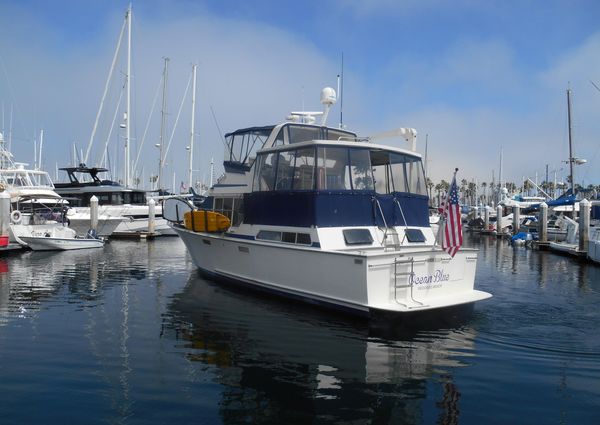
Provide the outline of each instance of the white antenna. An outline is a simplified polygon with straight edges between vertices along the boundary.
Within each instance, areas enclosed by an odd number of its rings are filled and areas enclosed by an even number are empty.
[[[330,87],[325,87],[321,92],[321,102],[324,106],[324,110],[321,122],[321,126],[326,126],[326,123],[331,106],[336,103],[337,99],[335,90]]]
[[[343,130],[343,93],[344,71],[344,56],[342,51],[341,58],[341,86],[338,87],[338,91],[340,98],[340,119],[339,128]]]
[[[12,143],[12,137],[13,117],[13,106],[11,103],[10,117],[9,122],[9,126],[8,145],[8,149],[9,153],[11,151]]]
[[[42,151],[43,145],[44,129],[40,130],[40,137],[39,156],[39,168],[42,169]]]

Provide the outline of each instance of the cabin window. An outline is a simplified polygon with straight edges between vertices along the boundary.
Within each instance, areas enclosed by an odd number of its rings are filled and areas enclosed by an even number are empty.
[[[280,129],[280,130],[275,138],[275,139],[272,146],[274,147],[277,146],[284,145],[284,128]]]
[[[350,165],[352,180],[352,185],[354,190],[374,190],[372,171],[371,167],[369,151],[365,149],[350,149]]]
[[[99,205],[103,205],[110,204],[110,194],[99,194],[95,196],[98,198],[98,203]],[[89,201],[92,195],[90,195],[90,197],[88,199],[88,204],[89,206]]]
[[[275,181],[275,177],[277,156],[277,152],[265,155],[262,159],[260,170],[259,183],[258,181],[260,191],[268,191],[273,190]]]
[[[261,149],[273,130],[274,126],[270,126],[266,127],[260,127],[252,128],[231,133],[225,135],[226,142],[229,150],[226,154],[226,160],[239,163],[246,164],[248,163],[250,157],[255,156],[257,150]]]
[[[296,243],[296,233],[288,232],[283,232],[282,235],[282,239],[281,237],[282,242],[291,243]]]
[[[390,154],[391,171],[392,171],[393,180],[392,184],[394,192],[409,192],[409,188],[408,186],[405,165],[407,158],[405,155],[397,154]]]
[[[227,216],[231,221],[233,227],[238,226],[243,220],[243,199],[239,197],[223,197],[219,198],[214,198],[214,211]]]
[[[254,171],[253,182],[252,187],[252,191],[257,192],[255,191],[260,191],[260,174],[261,172],[264,155],[258,155],[255,162]]]
[[[296,125],[288,125],[288,136],[289,144],[322,139],[320,127],[316,127]]]
[[[292,183],[294,175],[294,169],[295,151],[283,151],[278,154],[277,167],[277,174],[276,179],[275,190],[292,190]]]
[[[111,204],[114,205],[119,205],[123,204],[123,198],[122,194],[117,193],[113,193],[109,196],[111,196]]]
[[[388,194],[394,192],[406,192],[424,195],[427,195],[424,172],[420,158],[407,155],[386,152],[384,151],[371,151],[371,161],[373,173],[375,190],[379,193]]]
[[[425,242],[426,240],[425,236],[424,235],[420,229],[406,229],[405,232],[406,237],[409,242]]]
[[[293,244],[307,245],[311,245],[311,239],[310,234],[305,233],[285,232],[265,230],[260,230],[255,238],[258,240],[265,240],[277,242],[281,242]]]
[[[336,141],[341,140],[346,140],[353,139],[356,137],[354,134],[342,131],[329,129],[325,129],[327,133],[326,140],[332,140]]]
[[[377,193],[390,194],[393,190],[391,177],[392,171],[389,161],[389,153],[381,150],[370,151],[371,162],[374,181],[374,188]]]
[[[300,149],[296,151],[294,172],[293,177],[293,190],[314,190],[314,176],[315,154],[315,148],[306,148],[304,149]]]
[[[351,190],[350,173],[348,163],[348,149],[344,148],[330,147],[318,147],[317,178],[317,189],[322,190]]]
[[[304,233],[298,233],[297,236],[296,243],[299,244],[307,245],[311,245],[311,239],[310,234]]]
[[[257,233],[256,239],[266,240],[271,241],[281,241],[281,232],[275,231],[262,230]]]
[[[409,192],[412,193],[424,195],[427,195],[426,182],[422,165],[420,159],[412,157],[408,157],[408,161],[406,165],[406,172],[408,179]]]
[[[343,229],[343,234],[346,245],[372,245],[373,241],[372,235],[368,229]]]

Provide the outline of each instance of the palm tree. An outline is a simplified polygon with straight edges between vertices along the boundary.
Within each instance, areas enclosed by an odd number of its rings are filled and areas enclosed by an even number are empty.
[[[477,192],[477,186],[474,182],[470,182],[469,184],[468,182],[468,187],[467,192],[470,199],[470,204],[473,205],[475,204],[475,199]]]
[[[486,182],[482,182],[481,185],[483,189],[483,191],[482,200],[485,205],[487,205],[487,184]]]

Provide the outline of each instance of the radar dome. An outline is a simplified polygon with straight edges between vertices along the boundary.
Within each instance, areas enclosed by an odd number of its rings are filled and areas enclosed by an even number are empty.
[[[331,105],[335,104],[337,100],[336,93],[334,89],[330,87],[326,87],[322,89],[321,94],[321,103],[324,105]]]

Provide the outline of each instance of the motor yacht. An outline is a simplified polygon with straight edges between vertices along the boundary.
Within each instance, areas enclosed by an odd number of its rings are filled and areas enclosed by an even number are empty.
[[[453,258],[443,250],[430,225],[426,184],[421,155],[416,152],[416,130],[402,127],[392,133],[409,143],[408,147],[377,144],[377,137],[359,137],[354,132],[325,126],[326,108],[321,125],[315,124],[318,112],[295,112],[282,124],[241,129],[225,135],[227,146],[224,177],[210,189],[202,211],[198,211],[188,201],[172,199],[165,201],[163,212],[185,244],[195,265],[210,278],[241,284],[293,298],[366,315],[378,311],[405,313],[460,306],[491,297],[489,293],[474,289],[477,258],[477,249],[462,248]]]

